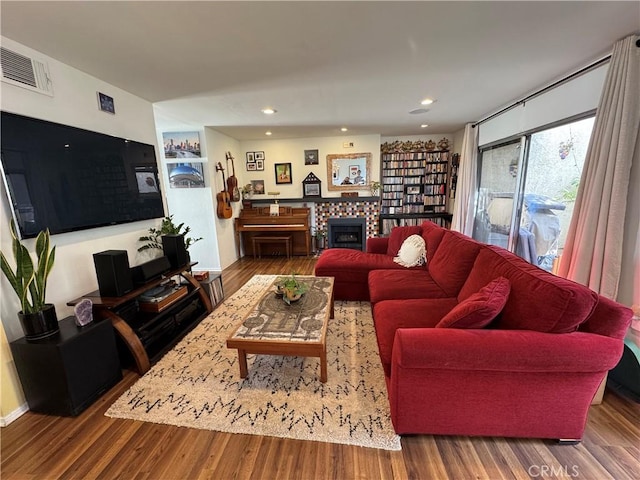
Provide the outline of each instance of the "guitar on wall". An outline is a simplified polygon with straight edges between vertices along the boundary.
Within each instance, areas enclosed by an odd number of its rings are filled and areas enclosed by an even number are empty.
[[[227,179],[227,190],[230,196],[231,201],[236,202],[240,201],[241,197],[240,192],[238,186],[238,182],[235,172],[234,159],[231,152],[226,152],[227,170],[229,160],[231,160],[232,168],[232,174]]]
[[[226,181],[224,173],[224,169],[219,161],[217,162],[216,171],[220,171],[222,173],[223,183],[223,190],[216,195],[217,203],[217,216],[222,219],[227,219],[231,218],[233,213],[231,205],[230,200],[229,192],[224,189],[225,184],[226,186]]]

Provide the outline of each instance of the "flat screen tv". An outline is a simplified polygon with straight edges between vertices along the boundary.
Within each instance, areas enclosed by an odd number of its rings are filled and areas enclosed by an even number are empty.
[[[164,213],[154,146],[77,128],[9,113],[1,112],[1,154],[2,172],[9,198],[22,238],[35,237],[39,231],[48,228],[52,234],[163,217]]]

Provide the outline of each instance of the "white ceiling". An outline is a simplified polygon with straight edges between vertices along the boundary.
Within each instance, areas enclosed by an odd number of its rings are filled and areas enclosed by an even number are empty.
[[[284,138],[340,135],[341,126],[347,126],[351,135],[374,133],[389,136],[454,132],[509,103],[609,53],[614,41],[640,30],[640,2],[369,2],[151,2],[12,2],[3,0],[0,5],[2,35],[155,103],[158,129],[210,126],[238,140],[265,139],[264,131],[271,130],[274,138]],[[437,99],[426,114],[410,115],[425,96]],[[259,110],[269,105],[279,112],[268,118]],[[422,122],[431,126],[421,130]]]

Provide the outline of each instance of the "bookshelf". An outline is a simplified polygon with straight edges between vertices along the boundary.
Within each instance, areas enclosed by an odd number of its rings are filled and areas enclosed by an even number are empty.
[[[450,222],[451,215],[447,213],[448,179],[450,155],[448,150],[419,150],[403,151],[383,149],[381,153],[381,207],[379,227],[380,235],[387,235],[393,226],[416,224],[428,219],[448,227]]]

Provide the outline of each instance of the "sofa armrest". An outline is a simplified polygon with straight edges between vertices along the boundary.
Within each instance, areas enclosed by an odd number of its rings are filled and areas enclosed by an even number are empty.
[[[367,239],[366,246],[366,252],[371,253],[386,254],[388,245],[389,237],[372,237]]]
[[[401,368],[454,370],[544,372],[599,372],[608,371],[616,365],[622,354],[623,342],[609,337],[581,332],[559,334],[520,330],[432,328],[419,328],[415,329],[397,329],[392,352],[392,370],[397,366]]]

